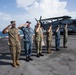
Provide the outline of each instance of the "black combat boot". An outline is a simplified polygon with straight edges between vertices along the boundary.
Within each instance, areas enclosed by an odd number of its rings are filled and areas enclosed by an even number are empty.
[[[39,53],[40,56],[45,56],[41,53]]]
[[[29,58],[30,57],[26,56],[26,61],[29,62]]]
[[[38,59],[40,56],[38,53],[37,55]]]
[[[30,61],[32,61],[34,60],[29,56],[28,57]]]
[[[67,48],[67,46],[64,46],[64,48]]]
[[[56,47],[56,51],[59,51],[61,49],[57,48]]]

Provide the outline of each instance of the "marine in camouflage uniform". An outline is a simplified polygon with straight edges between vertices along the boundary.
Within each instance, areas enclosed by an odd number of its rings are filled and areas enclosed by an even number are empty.
[[[16,27],[15,21],[11,21],[11,25],[7,26],[3,31],[3,34],[8,33],[9,35],[9,44],[8,42],[9,46],[9,47],[12,59],[13,63],[13,67],[20,66],[20,65],[18,61],[20,54],[21,47],[20,44],[20,35],[19,31]]]
[[[47,31],[47,52],[48,54],[52,53],[50,49],[52,46],[52,33],[53,35],[52,30],[52,25],[50,25]]]
[[[40,27],[40,23],[38,21],[37,26],[35,29],[35,41],[37,53],[37,57],[43,56],[42,51],[42,41],[43,37],[42,30]]]
[[[63,47],[66,48],[67,48],[66,43],[67,43],[68,31],[67,24],[66,24],[63,29]]]

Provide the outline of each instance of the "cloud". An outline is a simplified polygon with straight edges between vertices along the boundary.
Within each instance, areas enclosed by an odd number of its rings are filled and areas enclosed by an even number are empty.
[[[20,1],[22,0],[16,0],[16,1],[18,5],[16,6],[21,7],[22,7],[26,9],[28,6],[29,8],[29,4],[30,5],[36,0],[29,0],[31,1],[25,0]]]
[[[0,31],[4,29],[4,27],[5,27],[10,23],[8,22],[12,19],[11,15],[1,12],[0,13],[0,24],[1,28],[0,26]]]
[[[24,15],[12,15],[14,14],[10,15],[12,14],[7,14],[3,12],[0,12],[0,22],[1,26],[0,24],[1,28],[0,26],[0,31],[4,29],[5,27],[9,25],[11,20],[15,20],[17,22],[17,26],[20,24],[26,22],[24,21],[25,19]]]
[[[29,0],[31,1],[25,0],[16,0],[17,4],[18,7],[23,8],[24,8],[27,13],[24,14],[24,19],[32,21],[33,24],[33,26],[32,24],[33,28],[35,24],[36,23],[35,18],[39,19],[40,16],[42,16],[42,18],[47,18],[61,16],[66,15],[73,16],[71,17],[76,18],[76,11],[74,12],[70,12],[66,9],[67,3],[66,1],[61,2],[58,0]]]
[[[70,11],[66,9],[67,3],[66,1],[61,2],[58,0],[16,0],[17,6],[19,8],[21,8],[25,10],[25,14],[21,14],[15,15],[12,14],[12,15],[4,13],[1,13],[0,11],[0,20],[2,20],[6,23],[5,24],[9,23],[10,20],[16,20],[17,21],[17,25],[24,23],[28,20],[30,20],[32,23],[31,27],[32,26],[33,28],[36,23],[35,18],[39,19],[40,16],[42,16],[42,18],[48,18],[55,17],[59,16],[68,15],[74,18],[76,18],[76,11],[72,12],[70,12]]]
[[[40,0],[38,3],[38,0],[30,0],[28,3],[28,0],[24,1],[26,0],[16,0],[19,7],[21,7],[25,9],[28,13],[29,14],[33,16],[40,16],[41,15],[45,17],[50,17],[48,16],[52,17],[57,15],[57,17],[59,13],[60,14],[62,15],[62,13],[67,11],[65,8],[67,3],[65,2],[59,2],[59,0]]]
[[[29,17],[27,18],[31,17],[33,18],[37,17],[37,18],[42,15],[44,17],[42,18],[52,17],[65,15],[69,15],[73,17],[75,17],[76,17],[75,14],[76,14],[76,10],[75,12],[69,12],[66,8],[67,2],[66,1],[62,2],[61,2],[58,0],[30,0],[28,3],[28,0],[24,1],[26,0],[16,0],[18,7],[21,7],[25,9],[28,13],[29,14],[24,14]]]
[[[0,19],[3,20],[7,20],[7,21],[11,19],[11,16],[8,14],[0,12]]]

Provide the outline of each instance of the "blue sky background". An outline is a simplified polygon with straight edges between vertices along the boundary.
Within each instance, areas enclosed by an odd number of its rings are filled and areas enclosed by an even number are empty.
[[[26,11],[22,8],[18,8],[17,5],[16,0],[0,0],[0,12],[2,12],[7,13],[13,15],[11,14],[15,15],[20,14],[22,14]]]
[[[4,29],[7,25],[9,25],[11,20],[16,20],[17,26],[24,23],[28,20],[30,20],[32,22],[31,27],[34,28],[34,26],[36,23],[35,18],[39,19],[40,15],[41,16],[44,18],[54,17],[57,16],[55,17],[59,16],[68,15],[72,17],[72,18],[76,18],[76,3],[75,5],[76,1],[76,0],[0,0],[0,31]]]
[[[67,2],[66,9],[68,9],[70,11],[76,11],[76,0],[59,0],[62,1],[66,1]]]

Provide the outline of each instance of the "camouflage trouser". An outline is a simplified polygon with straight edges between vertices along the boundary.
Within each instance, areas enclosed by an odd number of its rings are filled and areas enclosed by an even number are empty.
[[[63,47],[65,47],[67,42],[67,37],[63,37]]]
[[[47,41],[47,50],[51,50],[50,49],[52,46],[52,41]]]
[[[20,55],[21,48],[20,45],[17,45],[13,46],[9,45],[10,52],[11,54],[12,60],[18,60]]]
[[[38,54],[42,52],[42,41],[35,41],[37,53]]]

